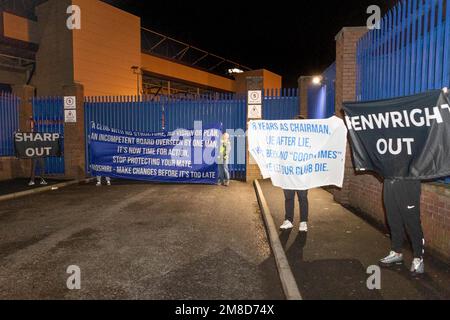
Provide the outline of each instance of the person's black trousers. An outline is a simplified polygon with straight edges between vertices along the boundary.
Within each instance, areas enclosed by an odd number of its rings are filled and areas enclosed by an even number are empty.
[[[43,178],[45,174],[45,159],[43,158],[34,158],[32,159],[31,174],[31,179],[29,180],[34,181],[36,176],[36,175],[42,179],[44,179]],[[35,172],[38,171],[38,174]]]
[[[308,191],[304,191],[284,190],[285,200],[285,210],[286,214],[284,219],[289,221],[294,222],[295,195],[297,194],[298,196],[300,211],[301,222],[308,222],[309,209],[308,196]]]
[[[424,254],[424,246],[425,242],[421,223],[420,210],[421,186],[421,181],[401,180],[392,180],[386,179],[384,182],[384,202],[386,210],[388,223],[391,231],[392,250],[398,253],[402,252],[405,236],[405,228],[412,243],[414,258],[422,258]]]

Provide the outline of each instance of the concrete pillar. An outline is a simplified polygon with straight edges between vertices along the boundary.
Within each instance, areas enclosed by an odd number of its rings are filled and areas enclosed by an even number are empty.
[[[251,183],[258,179],[263,179],[259,168],[256,162],[247,149],[246,152],[247,156],[246,173],[246,182]],[[247,77],[246,82],[246,93],[250,90],[264,90],[264,77]],[[248,133],[248,123],[250,120],[247,114],[247,127],[246,129]],[[247,140],[247,147],[248,145],[248,138]]]
[[[19,130],[22,132],[30,132],[29,121],[33,116],[32,99],[35,95],[35,89],[33,86],[25,85],[13,85],[12,90],[13,94],[20,98],[19,111]],[[11,160],[10,164],[11,174],[11,178],[23,178],[30,177],[31,171],[31,160],[15,159],[15,158]]]
[[[69,85],[65,85],[62,90],[65,96],[76,96],[76,115],[77,123],[64,123],[64,147],[65,169],[65,177],[73,179],[81,179],[86,176],[85,163],[85,136],[84,113],[84,87],[80,84],[73,84]]]
[[[68,18],[67,9],[72,4],[73,0],[49,0],[44,2],[36,7],[37,22],[39,35],[39,48],[36,54],[36,70],[34,82],[37,88],[37,92],[38,96],[62,96],[62,84],[74,83],[74,47],[73,31],[67,28],[66,23]]]
[[[298,80],[299,92],[300,98],[299,96],[300,111],[300,115],[306,119],[308,118],[308,89],[310,85],[312,80],[312,76],[301,76]]]
[[[341,30],[336,37],[336,99],[335,101],[336,115],[343,118],[342,106],[344,102],[356,100],[356,91],[357,53],[357,41],[369,30],[365,27],[346,27]],[[333,189],[332,192],[334,195],[336,201],[342,204],[350,204],[349,196],[351,180],[355,173],[352,160],[350,147],[348,145],[347,152],[345,174],[343,189]]]
[[[9,157],[2,157],[4,158],[0,158],[0,181],[10,180],[14,178],[12,166],[13,158]]]
[[[234,75],[235,79],[235,92],[239,94],[247,93],[248,87],[247,83],[249,78],[255,79],[260,78],[261,84],[257,86],[264,90],[281,89],[282,87],[282,77],[276,74],[264,69],[254,70]]]
[[[20,98],[19,113],[19,130],[23,132],[29,131],[31,129],[27,125],[27,121],[33,116],[32,103],[32,99],[35,94],[35,89],[33,86],[25,85],[13,85],[12,90],[13,94]]]
[[[343,116],[342,111],[342,104],[346,101],[356,101],[356,86],[357,60],[357,43],[361,37],[365,35],[368,30],[366,27],[346,27],[341,30],[336,37],[336,85],[336,115]]]

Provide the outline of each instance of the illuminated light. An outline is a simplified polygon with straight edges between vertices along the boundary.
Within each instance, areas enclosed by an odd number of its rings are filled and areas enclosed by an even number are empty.
[[[443,92],[447,94],[448,93],[448,89],[449,88],[445,87],[441,90],[443,90]]]
[[[312,83],[315,85],[320,85],[322,81],[322,77],[320,76],[315,76],[314,78],[313,76]]]
[[[230,74],[237,74],[244,73],[244,71],[238,68],[232,68],[234,69],[229,69],[228,72]]]

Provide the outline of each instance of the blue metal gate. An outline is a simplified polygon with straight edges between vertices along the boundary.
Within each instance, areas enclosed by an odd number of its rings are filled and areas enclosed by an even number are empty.
[[[94,122],[114,128],[125,130],[145,132],[173,131],[177,129],[193,129],[196,122],[201,122],[204,128],[210,125],[221,123],[224,131],[229,132],[233,146],[230,163],[230,172],[233,179],[240,180],[245,179],[246,173],[246,135],[247,103],[245,95],[221,94],[191,99],[160,97],[155,102],[149,97],[90,97],[85,99],[85,115],[86,137],[88,137],[89,125]],[[294,119],[299,113],[299,98],[297,89],[289,90],[271,90],[265,92],[263,102],[263,118],[270,120],[279,120]],[[86,141],[86,157],[87,171],[89,171],[88,141]]]
[[[133,96],[126,96],[104,97],[86,97],[84,102],[85,122],[86,149],[85,153],[86,157],[86,171],[90,173],[89,140],[88,142],[89,132],[89,127],[92,122],[98,123],[113,128],[131,131],[146,132],[157,132],[162,131],[162,123],[163,119],[162,112],[163,108],[160,102]]]
[[[194,122],[201,121],[204,128],[210,124],[222,123],[225,130],[229,130],[233,140],[239,142],[235,144],[233,156],[238,154],[237,152],[240,142],[245,147],[246,111],[246,103],[245,98],[238,99],[230,95],[222,95],[218,97],[212,97],[194,100],[172,99],[165,97],[161,97],[154,101],[147,97],[91,97],[85,99],[85,112],[86,138],[88,135],[90,122],[94,122],[124,130],[147,132],[171,131],[181,128],[190,129],[194,128]],[[245,177],[245,154],[239,163],[231,163],[230,169],[233,179],[241,179]],[[88,141],[86,143],[87,169],[89,169]]]
[[[232,179],[239,180],[245,179],[246,173],[246,138],[245,134],[246,130],[246,98],[234,95],[221,95],[215,99],[209,98],[194,100],[170,100],[166,101],[164,108],[165,130],[172,131],[180,128],[189,129],[194,128],[194,124],[197,120],[202,122],[203,127],[219,123],[223,124],[223,130],[229,133],[232,144],[232,153],[230,156],[230,172]]]
[[[298,89],[284,89],[282,90],[265,90],[263,100],[263,119],[268,120],[291,120],[296,118],[300,113],[300,107],[299,102]]]
[[[18,109],[19,103],[19,99],[16,97],[8,93],[0,93],[0,157],[14,156],[14,145],[13,138],[14,132],[18,131],[19,125]]]
[[[358,66],[357,79],[357,92],[358,100],[363,101],[383,99],[410,95],[434,89],[439,89],[450,86],[450,0],[402,0],[381,19],[381,29],[368,32],[358,43],[357,50],[357,62]]]
[[[63,137],[64,137],[64,101],[62,97],[41,97],[37,98],[33,98],[32,102],[33,110],[33,118],[35,122],[35,132],[58,133]],[[46,159],[46,174],[55,175],[63,175],[65,172],[64,157],[52,157]],[[64,148],[64,143],[63,138],[61,142],[62,148]]]
[[[325,119],[331,117],[335,114],[335,91],[336,69],[336,64],[332,63],[321,75],[322,79],[321,83],[315,84],[311,82],[308,87],[307,94],[307,113],[309,119]]]

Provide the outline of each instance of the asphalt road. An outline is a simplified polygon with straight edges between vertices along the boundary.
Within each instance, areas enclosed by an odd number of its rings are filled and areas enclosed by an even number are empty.
[[[233,182],[230,188],[210,186],[164,185],[121,182],[110,187],[97,188],[93,185],[77,186],[43,194],[0,203],[0,299],[251,299],[284,299],[278,276],[252,186],[244,183]],[[69,275],[65,271],[70,264],[81,268],[81,290],[68,290],[65,284]]]
[[[36,185],[31,187],[27,185],[29,184],[30,179],[17,179],[4,181],[0,181],[0,196],[9,194],[36,189],[37,189],[43,186],[41,185],[40,184],[40,179],[35,179]],[[46,183],[47,182],[49,186],[67,181],[68,180],[46,179]]]
[[[394,269],[381,269],[381,290],[368,290],[366,282],[369,276],[366,271],[369,266],[376,265],[380,258],[388,254],[390,249],[390,241],[389,237],[334,201],[332,195],[322,189],[316,189],[309,192],[310,212],[309,232],[306,234],[298,232],[299,219],[297,199],[296,202],[295,229],[289,232],[280,232],[280,239],[284,247],[292,270],[302,295],[305,300],[329,299],[336,300],[405,300],[450,299],[450,269],[448,265],[427,257],[426,262],[427,275],[420,279],[415,279],[410,276],[409,269],[412,258],[409,248],[405,245],[405,265]],[[261,186],[277,226],[281,225],[284,220],[284,197],[281,189],[273,187],[270,181],[262,181]]]

